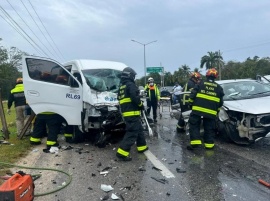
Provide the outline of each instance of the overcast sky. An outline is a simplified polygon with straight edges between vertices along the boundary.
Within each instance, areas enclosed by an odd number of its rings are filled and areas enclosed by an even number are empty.
[[[0,44],[5,47],[15,46],[27,53],[52,58],[60,62],[76,59],[90,59],[109,60],[122,62],[135,69],[140,77],[144,74],[144,45],[131,41],[132,39],[144,44],[158,40],[145,46],[146,58],[146,66],[164,66],[165,71],[173,72],[186,63],[192,70],[200,65],[200,59],[210,51],[214,52],[220,50],[225,62],[232,61],[243,61],[247,58],[256,56],[263,57],[270,56],[270,0],[143,0],[22,0],[0,0],[0,36],[3,40]],[[8,23],[7,13],[35,42],[42,50],[35,48]],[[32,39],[27,39],[33,44]]]

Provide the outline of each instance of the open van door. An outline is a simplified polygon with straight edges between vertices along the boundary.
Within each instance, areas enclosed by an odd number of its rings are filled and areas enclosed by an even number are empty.
[[[82,86],[72,74],[64,67],[60,64],[55,61],[50,59],[33,56],[26,56],[22,58],[23,74],[23,80],[25,96],[28,103],[32,109],[36,114],[43,112],[53,112],[58,114],[65,118],[65,119],[69,125],[81,125],[81,114],[83,105],[82,96]]]

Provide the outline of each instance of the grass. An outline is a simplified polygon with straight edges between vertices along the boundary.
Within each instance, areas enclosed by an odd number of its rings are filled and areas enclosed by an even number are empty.
[[[19,159],[27,155],[31,147],[30,143],[29,142],[29,137],[23,137],[23,139],[17,139],[16,126],[15,120],[16,116],[14,105],[11,108],[11,114],[9,115],[5,112],[7,112],[7,103],[3,102],[4,111],[7,124],[9,133],[9,138],[11,139],[6,140],[11,144],[0,144],[0,160],[1,162],[10,163],[15,163]],[[10,171],[7,166],[4,166],[0,164],[0,175],[6,175],[6,173],[10,173]],[[0,140],[3,140],[3,134],[4,133],[0,132]],[[0,120],[0,127],[2,130],[2,123]],[[0,184],[3,182],[0,178]]]

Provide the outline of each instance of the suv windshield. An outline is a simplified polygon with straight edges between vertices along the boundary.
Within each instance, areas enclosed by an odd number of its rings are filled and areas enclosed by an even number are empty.
[[[265,84],[260,82],[254,81],[243,81],[241,82],[235,82],[223,84],[221,85],[224,91],[225,95],[224,97],[224,101],[237,100],[249,99],[254,98],[266,96],[270,96],[270,85]]]
[[[90,88],[100,92],[108,91],[116,93],[117,92],[119,88],[121,71],[112,69],[89,69],[87,70],[83,70],[82,72],[83,74],[86,79],[87,83],[90,87]]]

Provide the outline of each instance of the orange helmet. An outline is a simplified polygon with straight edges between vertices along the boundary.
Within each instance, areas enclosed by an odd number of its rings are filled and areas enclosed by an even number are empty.
[[[194,78],[198,80],[202,77],[201,76],[199,72],[195,72],[191,73],[191,78]]]
[[[21,78],[17,78],[16,82],[17,84],[22,83],[23,83],[23,78],[19,77]]]
[[[207,78],[208,77],[213,76],[211,77],[217,78],[218,76],[218,71],[214,68],[209,69],[206,73]]]

